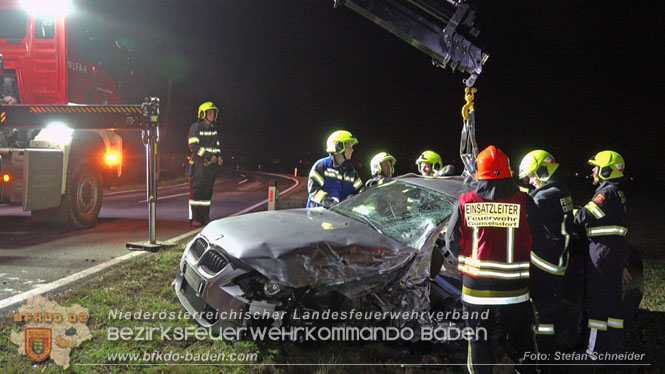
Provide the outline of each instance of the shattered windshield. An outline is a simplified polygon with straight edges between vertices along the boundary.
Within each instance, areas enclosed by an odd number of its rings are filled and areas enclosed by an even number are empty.
[[[434,229],[443,221],[451,215],[455,205],[456,199],[452,197],[421,187],[399,181],[378,186],[339,204],[331,209],[339,213],[369,225],[378,231],[408,246],[419,249],[425,242]]]

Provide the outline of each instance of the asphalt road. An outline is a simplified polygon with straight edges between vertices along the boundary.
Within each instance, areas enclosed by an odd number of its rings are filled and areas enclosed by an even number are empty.
[[[74,231],[32,220],[29,212],[22,212],[20,207],[0,206],[0,300],[27,291],[40,285],[54,281],[128,253],[125,247],[126,242],[148,241],[148,232],[146,194],[144,190],[105,193],[98,226],[90,229]],[[216,181],[211,211],[212,220],[231,215],[266,209],[267,204],[261,202],[267,198],[269,180],[277,179],[281,191],[291,186],[296,182],[286,177],[254,173],[239,173],[221,176]],[[159,188],[158,196],[156,233],[158,241],[164,241],[192,230],[188,220],[188,184],[182,184]]]

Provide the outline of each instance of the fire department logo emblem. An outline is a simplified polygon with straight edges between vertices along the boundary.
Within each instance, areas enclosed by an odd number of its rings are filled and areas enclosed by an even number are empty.
[[[46,359],[50,356],[52,347],[52,328],[25,328],[25,351],[27,356],[32,360],[38,362],[44,361]]]
[[[597,195],[593,200],[596,204],[602,204],[605,200],[605,196],[601,193]]]
[[[62,306],[41,296],[36,295],[28,298],[26,305],[20,307],[17,313],[14,313],[14,323],[20,324],[22,331],[11,331],[10,341],[17,346],[16,352],[20,355],[26,355],[35,362],[44,362],[49,360],[67,370],[70,364],[70,352],[83,342],[92,338],[90,331],[87,326],[89,317],[88,309],[76,304],[70,307]]]

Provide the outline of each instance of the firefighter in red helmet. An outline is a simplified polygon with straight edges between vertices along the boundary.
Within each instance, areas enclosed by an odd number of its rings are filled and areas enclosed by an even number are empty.
[[[463,284],[462,301],[464,310],[469,317],[465,322],[476,334],[469,340],[467,364],[470,373],[491,373],[493,361],[491,340],[496,331],[506,332],[502,336],[507,338],[513,359],[518,364],[530,362],[531,353],[535,353],[533,329],[534,316],[529,293],[529,272],[531,251],[543,243],[542,221],[534,201],[525,193],[521,192],[513,180],[508,158],[504,152],[494,146],[489,146],[478,155],[475,175],[478,182],[476,190],[460,196],[458,209],[454,210],[446,234],[447,247],[458,256],[458,271],[462,274]],[[520,366],[520,372],[535,371],[535,366]]]
[[[212,102],[205,102],[198,107],[198,121],[191,125],[188,136],[188,143],[191,153],[187,170],[190,188],[189,207],[189,219],[192,226],[199,227],[206,224],[210,221],[209,213],[217,169],[223,162],[221,155],[219,136],[216,124],[219,110]]]

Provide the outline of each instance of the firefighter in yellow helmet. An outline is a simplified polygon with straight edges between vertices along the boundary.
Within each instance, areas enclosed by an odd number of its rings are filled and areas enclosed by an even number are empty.
[[[589,246],[586,270],[586,292],[585,309],[589,318],[588,325],[590,331],[587,349],[587,353],[594,357],[606,352],[611,353],[623,353],[624,325],[621,296],[623,272],[627,264],[629,252],[626,236],[628,230],[625,223],[626,199],[623,189],[625,163],[623,157],[615,151],[607,150],[598,153],[587,162],[593,167],[594,184],[600,184],[591,200],[576,215],[575,222],[585,230]]]
[[[522,180],[527,179],[534,189],[529,193],[542,214],[545,233],[545,240],[542,252],[531,252],[530,281],[530,294],[538,312],[538,325],[536,329],[536,335],[539,352],[549,356],[549,361],[554,358],[556,328],[555,323],[555,311],[560,310],[563,282],[563,278],[568,267],[570,235],[574,230],[572,197],[566,185],[559,165],[551,154],[544,150],[534,150],[525,155],[520,164],[518,177]]]
[[[449,165],[443,166],[441,156],[437,153],[430,150],[426,150],[419,156],[415,163],[418,167],[418,170],[421,175],[426,177],[439,176],[446,176],[453,175],[455,171],[454,165]]]
[[[354,146],[359,142],[350,132],[344,130],[340,130],[332,133],[328,138],[326,144],[326,150],[329,155],[315,162],[309,174],[308,185],[308,191],[309,195],[307,203],[307,208],[323,206],[327,208],[331,207],[347,198],[364,190],[363,182],[359,177],[350,160],[354,150]]]
[[[394,173],[394,166],[396,163],[395,157],[386,152],[380,152],[371,159],[370,165],[372,174],[372,178],[366,182],[366,188],[370,188],[385,183],[390,182]]]
[[[198,120],[190,126],[188,137],[188,144],[191,154],[187,171],[189,178],[190,191],[189,198],[189,219],[192,226],[199,227],[206,224],[210,221],[209,212],[217,170],[223,163],[220,147],[220,139],[216,124],[219,112],[218,108],[213,103],[208,101],[200,105],[198,109]]]
[[[433,176],[435,172],[441,169],[442,165],[442,160],[439,154],[435,152],[430,150],[426,150],[419,156],[415,163],[418,167],[419,173],[423,176]]]

